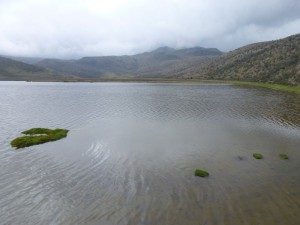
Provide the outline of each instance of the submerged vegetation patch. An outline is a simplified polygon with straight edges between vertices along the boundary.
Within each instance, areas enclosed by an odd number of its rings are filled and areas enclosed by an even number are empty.
[[[289,158],[287,154],[279,154],[279,157],[283,159],[288,159]]]
[[[37,128],[33,128],[22,132],[22,134],[24,134],[27,136],[18,137],[10,142],[12,147],[21,148],[42,144],[43,143],[55,141],[66,137],[68,132],[68,130],[64,129],[57,129]]]
[[[195,172],[195,176],[205,177],[209,176],[209,173],[206,171],[200,169],[196,169]]]
[[[255,153],[254,152],[253,157],[257,159],[262,159],[263,157],[263,155],[259,153]]]

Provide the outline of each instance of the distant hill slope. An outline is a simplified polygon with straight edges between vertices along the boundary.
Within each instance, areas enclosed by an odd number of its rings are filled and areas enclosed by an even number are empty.
[[[78,76],[84,78],[108,78],[121,76],[126,77],[174,77],[182,74],[182,70],[193,65],[206,63],[211,58],[222,54],[222,52],[214,48],[203,48],[199,47],[182,49],[178,50],[167,47],[162,47],[151,52],[147,52],[140,54],[129,56],[113,56],[91,57],[85,57],[78,60],[68,60],[46,59],[39,62],[36,65],[49,69],[61,72],[65,74]]]
[[[65,78],[67,78],[56,72],[50,71],[46,69],[36,66],[28,64],[14,60],[3,57],[0,57],[0,80],[32,80],[36,81],[49,80],[60,80]]]
[[[162,47],[150,52],[143,53],[130,56],[114,56],[86,57],[76,60],[45,59],[41,60],[33,58],[27,58],[21,59],[32,63],[36,60],[36,65],[31,65],[3,57],[0,57],[0,80],[66,80],[114,78],[132,78],[136,79],[143,78],[193,78],[215,80],[234,80],[264,82],[295,85],[300,85],[300,33],[280,40],[252,44],[224,54],[216,48],[203,48],[199,47],[180,49],[179,50],[168,47]]]
[[[10,59],[17,61],[19,61],[27,64],[31,64],[33,65],[39,62],[40,61],[41,61],[45,58],[33,57],[28,57],[14,56],[0,55],[0,57],[2,57]]]
[[[258,43],[249,45],[235,50],[218,57],[200,69],[188,71],[183,77],[193,77],[203,79],[232,80],[267,82],[283,84],[300,85],[300,33],[280,40]]]

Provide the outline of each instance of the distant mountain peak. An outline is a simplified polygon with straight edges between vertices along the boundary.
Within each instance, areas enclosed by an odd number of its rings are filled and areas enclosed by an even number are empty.
[[[176,50],[175,49],[168,46],[164,46],[160,47],[152,51],[153,52],[168,52]]]

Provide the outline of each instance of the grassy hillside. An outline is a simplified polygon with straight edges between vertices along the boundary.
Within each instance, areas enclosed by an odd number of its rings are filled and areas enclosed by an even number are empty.
[[[59,80],[67,78],[56,72],[50,71],[46,69],[36,66],[17,61],[3,57],[0,57],[0,80],[31,80],[35,81],[50,80]]]
[[[147,79],[174,79],[181,78],[200,80],[221,80],[269,83],[300,86],[300,33],[280,40],[257,43],[246,46],[224,54],[217,49],[196,47],[177,50],[169,47],[162,47],[152,51],[130,56],[115,56],[85,57],[78,60],[67,60],[51,59],[37,60],[36,65],[31,65],[2,57],[0,57],[0,80],[91,80],[95,81],[99,80],[128,79],[140,80]],[[29,62],[33,62],[31,57]]]
[[[281,84],[296,85],[300,85],[300,33],[280,40],[258,43],[250,45],[240,48],[216,58],[214,60],[198,70],[189,71],[189,73],[184,74],[183,77],[192,77],[202,79],[231,80],[236,80],[258,82],[265,82]]]
[[[0,55],[0,57],[4,57],[5,58],[10,59],[21,62],[28,64],[32,64],[33,65],[43,60],[43,58],[35,57],[26,57],[14,56]]]
[[[129,56],[114,56],[92,57],[87,57],[77,60],[68,60],[46,59],[39,62],[36,65],[49,69],[57,71],[65,74],[78,76],[84,78],[100,78],[123,77],[161,77],[165,78],[170,77],[175,77],[181,75],[183,70],[191,66],[200,64],[207,63],[207,60],[215,56],[223,54],[218,50],[213,48],[211,49],[197,47],[177,50],[167,47],[162,47],[151,52],[147,52],[140,54]]]

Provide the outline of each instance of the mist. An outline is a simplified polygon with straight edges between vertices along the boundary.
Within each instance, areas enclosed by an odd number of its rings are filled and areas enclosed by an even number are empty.
[[[56,58],[79,58],[85,56],[93,56],[134,54],[152,50],[158,47],[167,46],[179,48],[199,46],[204,47],[214,47],[224,51],[229,51],[250,43],[278,39],[300,32],[300,0],[254,0],[250,1],[240,0],[168,0],[164,1],[150,0],[85,0],[67,0],[63,1],[53,0],[0,0],[0,55],[7,55]]]

